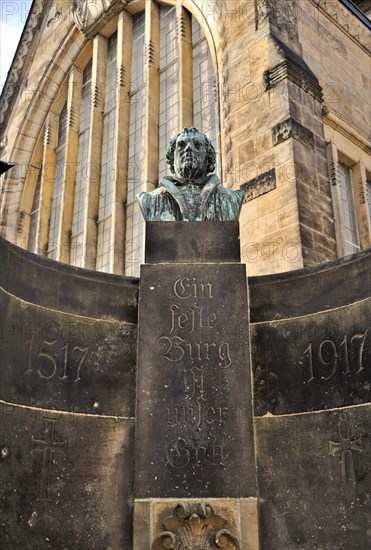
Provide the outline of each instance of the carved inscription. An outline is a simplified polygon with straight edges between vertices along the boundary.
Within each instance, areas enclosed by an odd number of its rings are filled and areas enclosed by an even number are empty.
[[[330,453],[334,456],[339,455],[341,464],[341,475],[343,488],[348,505],[351,506],[355,504],[357,495],[357,481],[354,464],[353,451],[362,452],[362,442],[361,438],[351,439],[350,434],[350,427],[345,414],[341,414],[338,426],[338,432],[340,440],[339,442],[329,441],[329,447]]]
[[[28,347],[28,353],[27,368],[24,374],[28,375],[36,373],[42,379],[47,379],[58,378],[63,381],[71,379],[75,382],[82,380],[81,376],[81,372],[89,347],[85,347],[78,345],[73,346],[69,343],[62,342],[55,339],[44,338],[37,350],[35,347],[35,340],[36,336],[34,333],[30,339],[25,342],[25,346]]]
[[[233,349],[221,328],[218,314],[213,310],[217,300],[216,290],[212,282],[201,280],[196,277],[179,276],[172,284],[172,299],[168,311],[167,330],[157,340],[159,353],[164,367],[176,369],[176,387],[172,393],[177,396],[164,409],[165,415],[164,419],[169,435],[164,451],[166,462],[171,468],[181,469],[190,466],[198,467],[206,463],[213,466],[224,466],[227,453],[224,442],[224,436],[219,433],[226,424],[230,409],[213,387],[213,381],[217,372],[226,372],[233,368]]]
[[[210,282],[206,284],[202,282],[199,283],[195,277],[191,278],[187,277],[181,277],[176,280],[173,286],[173,290],[176,297],[182,300],[185,300],[189,298],[213,298],[213,292],[212,285]]]
[[[184,468],[191,464],[196,466],[200,466],[206,463],[216,466],[220,465],[225,466],[225,449],[223,443],[218,443],[216,439],[212,440],[209,446],[199,445],[197,441],[192,441],[186,438],[179,437],[169,442],[165,450],[167,464],[178,469]]]
[[[167,425],[173,427],[186,427],[190,424],[194,425],[198,431],[203,427],[209,425],[217,424],[221,425],[225,423],[225,417],[228,410],[228,406],[221,406],[217,407],[211,406],[205,406],[204,402],[201,398],[197,398],[196,405],[177,405],[171,408],[167,408]]]
[[[344,335],[340,342],[336,342],[331,339],[326,339],[320,342],[317,347],[310,341],[302,356],[300,363],[303,365],[306,373],[305,383],[308,384],[316,380],[327,381],[333,378],[336,374],[340,373],[344,376],[352,374],[358,375],[362,373],[366,367],[366,362],[364,356],[364,351],[366,339],[368,335],[368,331],[357,331],[350,335]]]
[[[54,455],[58,453],[63,455],[65,458],[67,451],[67,439],[63,440],[63,441],[55,439],[55,428],[56,420],[52,419],[44,418],[44,424],[43,439],[39,439],[32,436],[31,439],[31,454],[41,454],[41,469],[40,492],[39,500],[50,500],[50,493],[51,481],[52,467],[55,462]]]
[[[228,369],[232,364],[230,356],[230,344],[225,342],[218,343],[214,342],[209,343],[205,342],[188,342],[184,338],[177,336],[167,337],[166,335],[159,338],[158,342],[163,351],[163,356],[167,361],[174,362],[178,362],[187,359],[193,361],[207,361],[211,360],[216,361],[221,369]]]

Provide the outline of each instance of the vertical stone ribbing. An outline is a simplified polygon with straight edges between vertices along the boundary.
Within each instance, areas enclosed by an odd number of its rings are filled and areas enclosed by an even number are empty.
[[[156,186],[158,181],[159,148],[158,138],[159,108],[159,47],[154,46],[160,44],[160,32],[159,5],[153,0],[147,0],[146,4],[145,21],[145,87],[145,122],[144,133],[145,137],[144,152],[144,190],[149,191],[153,190]]]
[[[47,251],[48,241],[49,222],[50,218],[53,187],[55,176],[55,169],[56,157],[55,150],[57,142],[58,122],[58,117],[55,113],[49,112],[44,131],[44,146],[42,163],[43,169],[42,169],[40,193],[40,204],[38,221],[38,225],[36,233],[36,240],[38,243],[38,250],[41,255],[46,255]]]
[[[116,134],[115,145],[115,170],[113,175],[114,205],[112,226],[115,238],[115,243],[112,250],[112,254],[117,254],[112,263],[114,269],[114,273],[120,274],[124,274],[124,259],[121,252],[124,248],[125,240],[126,214],[125,206],[127,195],[128,165],[127,166],[129,135],[130,111],[130,98],[129,94],[130,86],[131,62],[131,50],[132,20],[130,15],[126,11],[122,11],[119,16],[117,35],[117,66],[118,84],[116,92],[116,119],[115,130]]]
[[[86,194],[87,200],[85,207],[85,223],[83,240],[85,252],[83,262],[85,267],[91,269],[95,268],[97,249],[97,236],[96,221],[98,213],[101,157],[103,130],[103,119],[105,88],[106,71],[107,49],[107,39],[98,33],[94,38],[93,45],[92,80],[90,115],[89,146],[86,172],[87,184]]]
[[[63,186],[61,206],[61,220],[57,246],[58,246],[57,260],[68,263],[70,259],[70,239],[72,223],[73,205],[75,181],[78,144],[78,130],[81,99],[82,77],[82,71],[76,67],[72,67],[70,71],[68,89],[67,107],[66,138],[66,145],[65,162],[63,178]]]

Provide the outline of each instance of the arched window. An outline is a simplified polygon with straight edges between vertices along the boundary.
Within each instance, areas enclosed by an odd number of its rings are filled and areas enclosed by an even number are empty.
[[[47,253],[48,257],[83,267],[138,277],[144,249],[144,223],[136,199],[138,192],[154,190],[162,176],[168,173],[166,162],[166,150],[170,140],[185,126],[195,125],[212,139],[217,149],[217,115],[215,71],[207,41],[198,21],[179,3],[172,6],[151,0],[146,2],[144,11],[132,14],[125,10],[118,15],[116,31],[111,23],[91,40],[92,59],[87,62],[82,51],[80,57],[85,59],[85,64],[71,67],[68,84],[68,98],[59,116],[49,117],[48,128],[57,122],[58,126],[54,152],[55,164],[52,190],[40,199],[35,195],[30,227],[29,246],[36,250],[38,225],[35,221],[41,210],[48,220],[43,219],[43,227],[49,225]],[[41,181],[41,195],[48,186]],[[44,208],[36,208],[40,201]]]

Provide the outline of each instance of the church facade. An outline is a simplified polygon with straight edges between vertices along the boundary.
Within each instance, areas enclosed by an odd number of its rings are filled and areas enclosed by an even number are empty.
[[[251,275],[283,272],[335,259],[371,246],[370,204],[371,168],[368,124],[370,117],[370,83],[369,2],[307,0],[186,1],[100,0],[43,2],[34,1],[3,90],[0,117],[1,159],[16,164],[2,179],[1,200],[1,235],[21,247],[59,261],[111,273],[138,276],[143,256],[144,224],[135,197],[138,192],[155,190],[161,177],[169,173],[165,158],[168,142],[185,126],[196,126],[210,137],[218,153],[218,174],[224,186],[246,191],[241,214],[241,252]]]
[[[2,308],[0,370],[1,541],[5,549],[158,550],[187,548],[209,550],[363,549],[369,546],[371,342],[370,338],[371,236],[370,222],[371,176],[369,131],[370,107],[370,1],[280,0],[34,0],[0,99],[0,158],[15,165],[1,177],[0,230],[0,299]],[[216,175],[207,176],[219,193],[240,197],[244,193],[240,221],[144,223],[136,194],[161,193],[160,182],[167,178],[166,153],[170,140],[184,127],[196,127],[211,139],[217,154]]]

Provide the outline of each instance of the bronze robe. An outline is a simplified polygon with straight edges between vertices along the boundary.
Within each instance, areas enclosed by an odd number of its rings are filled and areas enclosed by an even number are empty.
[[[176,185],[176,180],[170,177],[165,177],[161,179],[159,188],[151,192],[141,192],[137,197],[141,210],[146,221],[227,221],[238,220],[244,196],[244,192],[240,190],[232,190],[221,186],[219,179],[216,175],[210,175],[202,190],[199,203],[195,214],[192,210],[179,189],[180,184]]]

